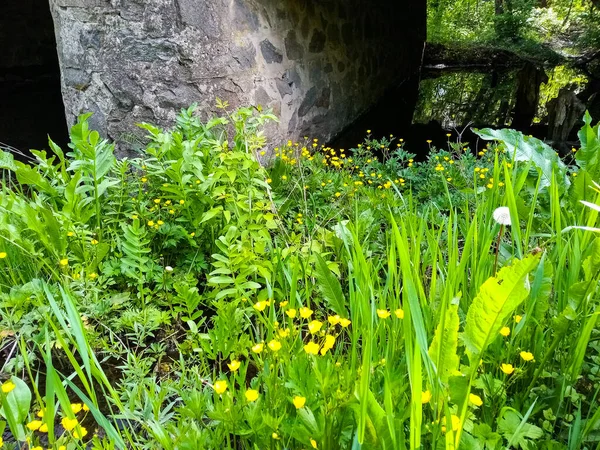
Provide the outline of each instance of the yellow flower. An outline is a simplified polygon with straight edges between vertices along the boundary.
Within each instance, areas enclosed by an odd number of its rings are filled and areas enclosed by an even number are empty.
[[[83,404],[83,408],[82,406],[83,411],[90,411],[89,405],[88,407],[87,404]]]
[[[293,318],[295,317],[297,312],[296,309],[289,309],[285,311],[285,312],[288,317]]]
[[[73,437],[77,439],[81,439],[87,435],[87,429],[84,427],[80,427],[73,431]]]
[[[95,279],[99,276],[95,273],[91,273],[87,276],[91,279]]]
[[[185,202],[186,201],[182,199],[179,201],[180,205],[183,205]]]
[[[160,204],[161,200],[160,198],[156,198],[155,200],[154,198],[154,203],[156,204]]]
[[[305,319],[309,318],[313,313],[314,312],[310,309],[306,307],[302,307],[299,311],[301,317]]]
[[[276,352],[280,350],[282,346],[280,342],[278,340],[272,339],[268,344],[269,349],[274,352]]]
[[[341,195],[341,193],[340,192],[336,192],[335,195],[336,197],[340,197]]]
[[[523,351],[521,353],[520,351],[520,356],[525,362],[533,361],[534,357],[534,356],[531,352]]]
[[[91,242],[92,245],[96,245],[100,242],[96,239],[92,239]]]
[[[67,450],[67,447],[63,445],[62,445],[58,447],[58,450]],[[0,446],[1,448],[1,444]]]
[[[158,220],[157,222],[157,226],[158,224],[159,226],[164,224],[165,223],[161,220]]]
[[[287,337],[289,336],[291,331],[290,328],[286,328],[284,329],[280,329],[278,332],[279,336],[283,338]]]
[[[42,421],[38,420],[33,420],[26,424],[26,427],[31,430],[34,431],[38,430],[41,426],[43,423]]]
[[[43,447],[39,446],[33,446],[35,447],[31,447],[30,450],[44,450]]]
[[[46,433],[48,432],[48,425],[45,423],[41,425],[38,430],[39,432]]]
[[[79,413],[82,409],[82,404],[80,403],[75,403],[70,405],[72,410],[73,414],[75,414]]]
[[[511,331],[510,328],[505,326],[506,327],[502,327],[500,331],[500,334],[505,337],[509,336]]]
[[[142,177],[141,180],[144,184],[145,183],[149,180],[145,177]]]
[[[282,174],[281,179],[285,181],[286,179],[287,181],[287,176],[285,175],[283,175]]]
[[[453,414],[454,415],[451,415],[452,430],[457,432],[460,426],[460,418],[457,416]]]
[[[321,328],[323,324],[322,323],[322,322],[316,320],[312,320],[308,325],[308,328],[310,333],[313,334],[317,333]]]
[[[62,426],[68,431],[72,431],[77,425],[79,420],[75,419],[71,419],[67,417],[66,417],[61,420],[61,422]]]
[[[253,402],[257,400],[259,396],[259,392],[256,390],[252,389],[248,389],[245,393],[246,400],[249,402]]]
[[[64,267],[65,266],[67,266],[69,262],[68,258],[64,258],[59,261],[60,265]]]
[[[422,404],[424,404],[429,403],[432,397],[431,391],[427,390],[423,392],[422,391],[421,400]]]
[[[230,370],[230,371],[235,372],[240,368],[241,364],[242,363],[238,360],[232,360],[231,363],[229,363],[227,364]]]
[[[335,315],[333,316],[329,316],[328,319],[329,323],[333,326],[337,325],[340,321],[340,317],[339,315]]]
[[[503,363],[502,365],[501,363],[501,369],[505,374],[509,375],[513,373],[514,371],[514,366],[513,368],[512,364],[507,364]]]
[[[475,394],[471,394],[470,393],[469,398],[470,403],[478,407],[481,406],[482,406],[483,402],[481,398],[477,395]]]
[[[403,319],[404,317],[404,313],[403,309],[400,308],[396,310],[395,309],[394,313],[398,319]]]
[[[45,411],[46,410],[43,409],[39,410],[36,414],[37,417],[42,418],[44,417]]]
[[[255,353],[261,353],[264,349],[264,343],[258,343],[251,347],[251,350]]]
[[[311,437],[310,442],[312,447],[316,449],[317,449],[317,442],[313,439]]]
[[[515,322],[518,323],[522,320],[522,316],[520,315],[515,315],[514,318]]]
[[[377,310],[377,316],[382,319],[384,319],[388,318],[391,314],[388,310],[378,309]]]
[[[317,355],[319,350],[319,345],[316,343],[311,341],[305,345],[304,346],[304,351],[308,354],[310,354]]]
[[[285,300],[287,301],[281,301],[279,304],[280,307],[282,308],[288,305],[289,301]]]
[[[272,438],[276,440],[280,439],[279,438],[279,437],[278,433],[274,432],[272,434]]]
[[[258,310],[260,312],[264,311],[268,303],[264,301],[259,301],[253,305],[254,309]]]
[[[154,221],[150,220],[147,224],[151,227],[155,225]]]
[[[351,323],[351,321],[350,319],[342,318],[339,322],[342,327],[344,328],[348,327]]]
[[[227,381],[225,380],[220,380],[215,382],[213,387],[216,393],[220,395],[224,393],[227,389]]]
[[[325,340],[323,347],[320,351],[321,355],[325,355],[330,349],[332,349],[335,343],[336,338],[332,335],[326,335]]]
[[[6,394],[10,392],[16,388],[16,385],[10,379],[2,384],[2,392]]]
[[[306,402],[306,398],[301,396],[295,396],[293,399],[293,403],[297,410],[298,409],[304,408]]]

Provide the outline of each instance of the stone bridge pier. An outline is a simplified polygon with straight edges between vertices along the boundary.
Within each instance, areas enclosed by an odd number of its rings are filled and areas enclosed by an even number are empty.
[[[273,110],[282,121],[268,131],[272,140],[308,135],[330,140],[378,100],[391,87],[419,71],[426,31],[426,0],[49,0],[58,52],[61,86],[67,121],[70,125],[81,112],[94,112],[92,123],[102,134],[118,142],[141,132],[134,124],[144,121],[169,126],[180,109],[194,102],[199,103],[201,113],[207,115],[213,112],[216,96],[233,105],[259,105]]]

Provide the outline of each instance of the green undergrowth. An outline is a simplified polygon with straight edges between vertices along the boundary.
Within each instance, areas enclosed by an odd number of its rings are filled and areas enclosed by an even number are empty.
[[[477,130],[490,145],[476,154],[465,144],[449,141],[420,162],[401,139],[368,135],[355,149],[331,149],[308,137],[269,149],[260,129],[275,116],[245,107],[232,112],[221,102],[222,115],[203,124],[194,114],[194,107],[181,112],[172,131],[144,124],[149,144],[134,158],[116,160],[113,145],[89,129],[87,115],[72,128],[68,154],[51,142],[52,155],[36,151],[34,166],[15,161],[6,153],[0,153],[3,182],[0,198],[0,368],[3,383],[0,393],[0,446],[9,449],[192,449],[205,448],[266,449],[594,449],[600,446],[598,294],[600,241],[597,237],[600,186],[600,132],[587,115],[578,147],[566,162],[544,143],[511,130]]]

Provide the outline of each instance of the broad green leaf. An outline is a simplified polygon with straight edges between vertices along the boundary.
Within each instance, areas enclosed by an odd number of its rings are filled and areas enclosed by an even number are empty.
[[[347,317],[346,303],[339,280],[335,277],[333,275],[327,264],[321,256],[317,253],[315,254],[316,260],[316,274],[318,282],[318,286],[321,293],[333,311],[343,317]]]
[[[505,439],[514,445],[524,449],[528,447],[528,441],[538,439],[543,436],[543,432],[541,428],[524,422],[524,418],[515,410],[511,408],[504,408],[501,413],[498,423],[498,429]]]
[[[459,358],[457,353],[459,324],[458,307],[458,302],[459,298],[456,298],[447,308],[444,316],[440,320],[437,327],[429,350],[429,354],[436,366],[438,376],[443,383],[447,383],[449,378],[458,367],[459,363]]]
[[[216,207],[204,213],[201,219],[200,223],[203,223],[209,220],[218,215],[222,211],[222,207]]]
[[[30,389],[24,381],[14,376],[11,377],[9,382],[13,383],[15,387],[5,395],[5,402],[0,410],[0,415],[8,419],[8,414],[19,424],[23,422],[28,416],[32,397]]]
[[[552,175],[556,171],[556,176],[563,181],[565,188],[571,184],[566,173],[566,167],[557,154],[555,150],[540,140],[535,138],[523,135],[523,133],[510,129],[495,130],[487,128],[479,130],[474,129],[475,133],[485,140],[496,140],[504,144],[509,155],[516,161],[531,161],[541,172],[540,190],[551,185]]]
[[[498,336],[500,329],[511,314],[526,298],[530,289],[528,275],[537,266],[541,254],[527,256],[521,260],[517,260],[513,265],[502,268],[495,277],[491,277],[484,282],[468,310],[464,335],[464,340],[471,363],[478,362],[481,355],[494,338]]]

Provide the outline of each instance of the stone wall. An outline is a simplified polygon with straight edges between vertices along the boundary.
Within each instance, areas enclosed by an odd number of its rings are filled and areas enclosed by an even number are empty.
[[[54,18],[62,72],[63,94],[68,119],[71,123],[79,113],[94,111],[93,125],[105,135],[118,141],[128,134],[136,131],[134,124],[143,121],[169,125],[179,109],[198,102],[204,114],[211,113],[216,97],[229,101],[232,106],[252,104],[272,108],[282,121],[268,132],[273,139],[310,135],[328,140],[356,118],[381,96],[388,87],[418,71],[425,37],[425,0],[402,2],[394,0],[49,0]]]

